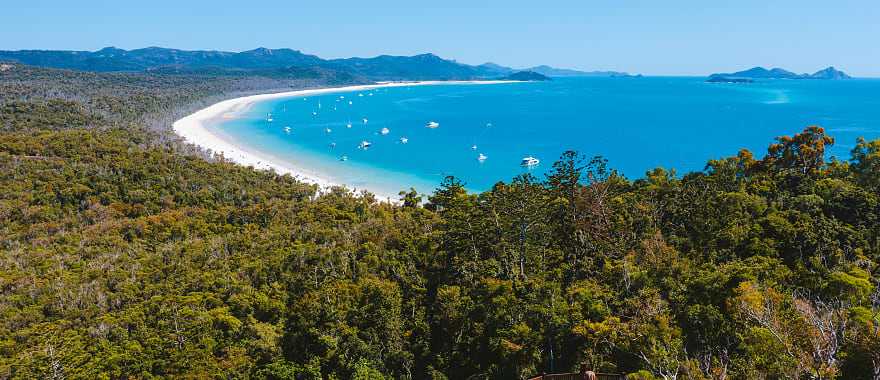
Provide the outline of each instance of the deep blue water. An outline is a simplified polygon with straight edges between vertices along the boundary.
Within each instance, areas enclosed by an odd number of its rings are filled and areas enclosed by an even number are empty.
[[[527,170],[519,166],[521,158],[529,154],[543,161],[531,171],[540,177],[565,150],[576,150],[588,156],[601,155],[608,159],[610,166],[632,179],[642,177],[646,171],[656,167],[674,168],[679,173],[703,169],[708,159],[734,155],[744,147],[762,156],[775,136],[795,134],[813,123],[822,126],[838,141],[829,154],[845,160],[859,135],[871,139],[880,138],[880,80],[816,81],[779,80],[748,84],[709,84],[702,78],[664,77],[637,78],[581,78],[557,79],[550,82],[482,85],[446,85],[387,88],[357,93],[339,93],[303,98],[277,99],[256,104],[242,117],[211,127],[252,149],[256,149],[355,188],[370,188],[392,193],[412,186],[423,192],[431,192],[446,174],[461,178],[471,190],[485,190],[498,180],[507,180]],[[367,151],[356,148],[363,139],[374,144]],[[430,121],[441,123],[438,129],[424,127]],[[479,152],[489,157],[482,163],[477,160]],[[271,112],[275,121],[268,123],[265,116]],[[391,132],[383,136],[378,132],[385,127]],[[408,144],[399,143],[402,136],[409,138]],[[283,127],[292,127],[289,135]],[[348,161],[338,160],[344,154]]]

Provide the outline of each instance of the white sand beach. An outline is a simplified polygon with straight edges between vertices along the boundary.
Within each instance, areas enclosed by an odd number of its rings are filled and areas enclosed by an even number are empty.
[[[225,100],[200,110],[173,123],[173,130],[186,141],[212,153],[221,155],[226,159],[241,165],[248,166],[263,170],[273,170],[280,174],[289,174],[301,181],[318,185],[320,191],[325,191],[331,187],[347,185],[342,183],[335,183],[319,173],[310,172],[308,169],[297,166],[295,162],[289,162],[272,157],[253,149],[246,149],[235,141],[209,131],[207,126],[237,117],[257,102],[273,99],[291,97],[301,97],[331,93],[359,91],[387,87],[394,87],[459,84],[464,85],[474,85],[515,83],[515,81],[430,81],[408,82],[381,82],[377,84],[303,90],[255,95]],[[369,188],[353,190],[366,190],[372,192],[379,200],[397,200],[398,194],[385,194]],[[401,184],[400,189],[406,188],[408,184]]]

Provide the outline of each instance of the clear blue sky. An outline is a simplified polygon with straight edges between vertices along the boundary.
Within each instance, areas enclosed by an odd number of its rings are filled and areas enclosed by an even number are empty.
[[[880,0],[746,0],[732,1],[692,0],[546,0],[542,1],[376,0],[198,1],[178,0],[124,1],[68,0],[7,1],[0,8],[0,50],[47,49],[93,50],[109,45],[127,49],[150,46],[237,51],[263,46],[272,48],[289,47],[327,58],[387,54],[408,55],[427,52],[473,64],[489,61],[520,68],[539,64],[590,70],[619,70],[652,74],[702,74],[740,69],[758,65],[784,67],[801,73],[832,65],[859,76],[880,76]]]

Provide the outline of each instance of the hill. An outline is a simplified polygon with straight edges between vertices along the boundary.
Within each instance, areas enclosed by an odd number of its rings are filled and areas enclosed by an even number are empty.
[[[541,74],[535,72],[529,71],[521,71],[508,75],[500,79],[506,80],[525,81],[547,81],[552,79]]]

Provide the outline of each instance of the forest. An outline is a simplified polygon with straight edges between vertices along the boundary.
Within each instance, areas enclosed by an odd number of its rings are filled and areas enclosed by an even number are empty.
[[[848,158],[829,158],[825,150],[836,141],[817,125],[768,142],[768,150],[709,160],[702,171],[683,173],[659,167],[636,179],[624,178],[604,158],[564,151],[545,175],[520,175],[475,195],[450,176],[431,195],[402,190],[399,204],[378,202],[374,196],[340,188],[324,193],[289,176],[241,167],[182,144],[169,129],[174,118],[223,98],[261,91],[357,82],[358,78],[318,72],[264,76],[199,73],[89,73],[15,65],[0,65],[0,379],[158,379],[162,378],[283,379],[522,379],[541,373],[574,371],[584,362],[593,370],[628,375],[628,379],[880,379],[880,141],[857,140]]]

